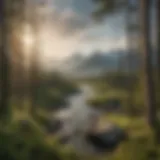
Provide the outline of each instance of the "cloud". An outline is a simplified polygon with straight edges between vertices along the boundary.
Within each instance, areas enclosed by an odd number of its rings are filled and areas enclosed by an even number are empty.
[[[79,14],[70,7],[66,5],[67,6],[62,9],[64,10],[60,10],[58,6],[56,4],[57,1],[52,1],[52,5],[49,5],[50,3],[42,7],[39,7],[39,11],[38,13],[41,18],[41,22],[43,23],[47,23],[51,25],[58,30],[56,31],[60,33],[64,36],[72,36],[81,32],[92,25],[92,20],[87,17],[80,14]]]
[[[95,51],[96,50],[100,50],[106,52],[108,52],[112,50],[121,49],[126,49],[127,45],[126,37],[124,36],[123,36],[119,38],[109,38],[106,36],[107,37],[98,38],[100,39],[95,39],[94,41],[86,43],[84,43],[81,45],[80,45],[78,49],[83,52],[86,53],[91,53]]]
[[[91,20],[88,19],[80,15],[79,15],[70,8],[67,9],[62,12],[60,16],[59,23],[61,25],[62,33],[66,36],[72,36],[78,33],[80,33],[84,31],[89,28],[92,24]]]
[[[113,20],[112,18],[108,18],[106,22],[98,25],[93,23],[92,19],[90,19],[89,14],[91,8],[89,1],[85,4],[85,0],[48,0],[43,7],[39,7],[38,12],[38,18],[40,23],[39,28],[39,50],[41,57],[41,64],[45,66],[49,65],[50,66],[54,66],[54,64],[50,64],[51,60],[57,60],[55,59],[61,60],[72,54],[76,52],[81,52],[87,54],[96,50],[101,50],[106,52],[113,49],[118,48],[125,48],[126,42],[125,44],[125,39],[123,31],[123,21],[120,15]]]
[[[55,1],[50,1],[49,3],[42,7],[42,6],[38,8],[38,12],[39,22],[39,52],[40,52],[42,57],[42,61],[46,61],[47,59],[56,58],[60,59],[65,57],[74,52],[79,44],[87,29],[90,28],[91,22],[84,17],[80,15],[71,8],[71,7],[67,6],[62,9],[64,10],[59,10],[58,6],[55,5],[57,4],[53,2]],[[49,4],[52,2],[52,5]]]

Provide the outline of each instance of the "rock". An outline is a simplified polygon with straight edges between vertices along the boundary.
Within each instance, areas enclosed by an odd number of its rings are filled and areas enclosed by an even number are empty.
[[[93,133],[93,134],[91,133],[86,136],[86,141],[87,139],[88,143],[91,143],[97,151],[102,151],[100,152],[107,151],[113,151],[117,148],[120,143],[128,139],[128,136],[126,132],[122,129],[116,126],[115,125],[112,129],[104,131],[100,133]]]
[[[52,134],[58,132],[62,127],[62,122],[59,120],[51,120],[53,121],[49,122],[46,128],[47,128],[47,132],[52,133]]]
[[[69,136],[64,136],[59,138],[59,142],[62,144],[66,144],[69,143],[71,137]]]

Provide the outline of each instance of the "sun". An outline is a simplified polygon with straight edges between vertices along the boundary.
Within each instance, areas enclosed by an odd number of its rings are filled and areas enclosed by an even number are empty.
[[[22,38],[24,48],[24,52],[30,52],[31,51],[33,46],[35,42],[35,38],[34,34],[32,30],[32,27],[30,25],[26,24],[23,29]]]

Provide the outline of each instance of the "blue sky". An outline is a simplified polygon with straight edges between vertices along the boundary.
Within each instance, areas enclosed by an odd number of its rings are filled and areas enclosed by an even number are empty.
[[[42,40],[42,44],[40,45],[40,49],[46,57],[58,59],[61,59],[71,55],[77,52],[82,52],[82,54],[89,54],[97,50],[102,50],[108,52],[111,50],[118,48],[125,48],[126,43],[125,42],[125,18],[123,13],[119,14],[115,14],[106,18],[105,22],[98,24],[92,19],[91,14],[95,7],[92,0],[46,0],[45,7],[41,8],[40,14],[47,18],[42,21],[40,35]]]
[[[46,5],[38,6],[38,16],[36,16],[40,21],[39,25],[39,29],[37,31],[39,38],[39,52],[41,56],[41,60],[43,65],[48,65],[50,61],[52,66],[52,62],[59,61],[71,56],[72,54],[79,53],[86,55],[91,54],[98,50],[101,50],[106,53],[110,53],[110,51],[120,49],[126,49],[127,44],[126,33],[126,24],[125,13],[115,13],[111,15],[106,17],[105,22],[97,24],[91,16],[92,11],[94,10],[95,6],[91,0],[28,0],[31,4],[34,2],[38,3],[41,1]],[[26,46],[25,50],[29,53],[29,49],[34,39],[32,32],[28,29],[24,34],[24,39],[26,43],[25,47]],[[153,39],[155,39],[155,31],[153,35],[154,35]],[[154,23],[154,18],[151,18],[153,21]],[[133,2],[136,0],[132,0]]]
[[[107,16],[104,22],[98,24],[92,19],[91,14],[95,7],[95,4],[93,4],[92,0],[42,0],[46,6],[39,7],[39,18],[44,18],[41,21],[39,30],[41,43],[39,48],[45,60],[46,59],[62,59],[75,53],[90,54],[96,50],[100,50],[104,51],[108,54],[111,50],[120,49],[125,49],[127,44],[126,41],[126,34],[125,29],[126,25],[125,18],[125,13],[118,13],[113,15]],[[40,0],[34,0],[39,2]],[[133,2],[136,0],[132,0]]]

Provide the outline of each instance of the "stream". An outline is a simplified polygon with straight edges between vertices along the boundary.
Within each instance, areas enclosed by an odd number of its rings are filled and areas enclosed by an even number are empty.
[[[62,135],[72,135],[69,143],[73,145],[75,149],[84,153],[84,152],[88,152],[93,150],[92,146],[89,145],[85,140],[85,135],[88,130],[92,130],[93,126],[95,126],[96,119],[100,116],[100,112],[91,108],[87,103],[87,99],[93,96],[95,94],[94,93],[91,87],[85,84],[80,86],[80,93],[73,95],[68,98],[69,106],[68,108],[60,111],[57,115],[61,120],[62,118],[64,122],[64,126],[60,133]],[[95,118],[95,122],[94,120]]]
[[[97,148],[94,148],[95,145],[91,145],[91,143],[87,142],[86,137],[86,136],[89,132],[92,133],[108,132],[107,136],[110,136],[110,140],[111,140],[115,139],[116,139],[117,143],[121,143],[119,142],[125,140],[126,134],[122,129],[116,126],[112,123],[110,122],[106,122],[101,126],[99,123],[99,118],[104,115],[103,111],[98,110],[94,109],[90,106],[87,104],[87,100],[93,96],[94,96],[94,93],[91,87],[88,85],[84,84],[80,86],[80,92],[76,94],[69,97],[68,99],[68,103],[69,105],[67,109],[64,109],[58,112],[57,115],[58,117],[63,123],[62,127],[58,133],[60,137],[60,138],[67,137],[67,143],[64,144],[70,144],[78,153],[83,154],[91,154],[96,156],[98,152]],[[113,142],[114,145],[115,141],[115,140]]]

